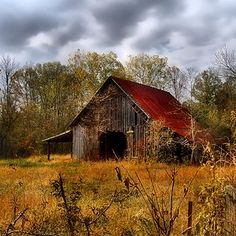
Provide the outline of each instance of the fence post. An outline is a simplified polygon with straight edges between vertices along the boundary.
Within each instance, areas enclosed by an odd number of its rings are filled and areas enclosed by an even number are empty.
[[[226,201],[226,212],[225,220],[226,220],[225,224],[226,235],[235,235],[236,233],[236,196],[236,188],[231,185],[227,185],[226,187],[225,185]]]
[[[190,201],[188,203],[188,221],[187,230],[188,228],[187,232],[187,236],[191,236],[192,234],[192,213],[193,203],[194,202]]]

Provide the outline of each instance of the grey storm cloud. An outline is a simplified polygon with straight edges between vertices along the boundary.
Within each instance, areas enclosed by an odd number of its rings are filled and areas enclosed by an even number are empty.
[[[55,5],[55,10],[62,11],[60,12],[77,11],[81,11],[79,10],[83,11],[88,5],[89,0],[88,2],[88,0],[58,0],[57,3],[56,7]]]
[[[214,23],[210,24],[208,23],[209,28],[206,29],[204,22],[200,23],[198,22],[194,24],[190,25],[184,24],[184,20],[177,22],[163,22],[161,19],[150,35],[144,35],[136,40],[135,39],[134,46],[144,51],[148,51],[155,48],[162,52],[165,49],[174,50],[171,45],[171,40],[173,40],[175,36],[174,33],[177,33],[183,37],[189,46],[202,46],[207,45],[213,42],[218,36],[218,31],[217,27]],[[179,49],[178,45],[176,49]]]
[[[47,3],[45,9],[43,6],[43,0],[42,2],[42,6],[38,7],[38,5],[32,5],[32,9],[26,10],[23,6],[21,9],[21,5],[14,6],[8,5],[5,10],[0,16],[0,30],[1,34],[0,41],[1,48],[4,48],[10,52],[12,51],[16,51],[25,47],[27,47],[30,38],[40,33],[46,33],[50,37],[54,43],[54,47],[65,45],[69,41],[78,39],[82,35],[84,31],[84,27],[82,24],[83,20],[79,14],[71,14],[69,11],[67,15],[67,13],[59,9],[58,5],[51,5],[47,9]],[[73,1],[68,1],[69,3]]]
[[[184,47],[180,41],[175,45],[171,45],[171,41],[175,40],[175,33],[181,36],[184,41],[184,46],[189,47],[196,47],[194,48],[209,46],[216,44],[215,50],[219,50],[221,46],[227,43],[223,40],[225,34],[229,29],[228,22],[232,22],[236,20],[234,13],[236,9],[236,5],[233,3],[231,7],[227,6],[222,7],[221,5],[217,7],[217,1],[215,1],[215,8],[214,8],[208,4],[202,5],[202,11],[191,15],[186,15],[188,10],[184,4],[180,5],[179,8],[175,8],[176,12],[171,15],[163,17],[156,16],[157,24],[153,30],[151,34],[143,34],[142,37],[138,38],[134,41],[134,47],[140,50],[145,51],[149,51],[154,48],[159,52],[168,51],[174,51]],[[235,37],[233,34],[235,31],[233,27],[230,27],[230,33],[231,37]]]
[[[80,38],[86,31],[85,25],[81,24],[80,20],[77,21],[79,22],[71,22],[70,24],[66,25],[61,28],[57,28],[49,32],[49,37],[50,35],[53,40],[53,47],[55,48],[60,47],[68,43],[68,42],[76,40]]]
[[[139,0],[132,0],[130,1],[109,1],[109,4],[103,6],[99,5],[98,7],[93,9],[93,13],[97,20],[103,27],[105,36],[105,41],[103,37],[103,40],[102,44],[109,44],[113,45],[119,43],[123,39],[132,35],[136,28],[138,23],[143,20],[148,16],[149,11],[154,11],[157,18],[170,15],[178,15],[181,9],[184,5],[182,0],[177,1],[174,5],[172,0],[158,0],[160,1],[150,0],[145,1]]]
[[[56,56],[57,52],[58,51],[54,48],[52,48],[48,45],[43,45],[43,48],[35,48],[29,47],[31,48],[27,48],[27,53],[28,57],[26,61],[27,64],[32,64],[40,62],[46,62],[52,60],[52,58]],[[33,60],[30,56],[30,55],[34,55],[33,56]],[[35,58],[37,58],[37,60],[34,59]]]
[[[5,47],[9,50],[18,50],[20,46],[21,47],[26,45],[27,43],[27,39],[32,36],[33,36],[39,32],[43,31],[47,31],[53,28],[58,26],[59,22],[56,18],[48,15],[44,15],[44,16],[37,14],[22,15],[16,14],[18,15],[2,16],[0,19],[0,29],[1,35],[0,40],[1,46]]]
[[[171,34],[177,30],[177,26],[174,24],[167,24],[169,23],[163,24],[160,22],[152,32],[151,34],[145,35],[145,33],[143,34],[141,38],[136,39],[134,42],[134,46],[135,48],[139,48],[139,50],[146,51],[148,51],[154,48],[158,49],[158,51],[162,52],[164,48],[169,47],[170,42]]]
[[[166,54],[174,63],[183,64],[199,63],[199,67],[208,61],[207,56],[226,44],[235,48],[236,44],[236,2],[232,0],[195,0],[191,1],[185,0],[74,0],[59,0],[55,1],[43,0],[2,0],[0,18],[0,55],[9,54],[26,61],[64,60],[71,51],[81,50],[104,51],[112,50],[120,56],[124,58],[123,54],[132,52],[159,53]],[[202,56],[201,64],[197,59]]]

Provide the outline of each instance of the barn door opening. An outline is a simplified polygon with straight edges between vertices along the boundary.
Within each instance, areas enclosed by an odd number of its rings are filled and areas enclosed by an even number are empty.
[[[117,157],[122,159],[125,155],[125,154],[127,147],[127,142],[126,135],[122,132],[113,132],[109,131],[105,133],[103,133],[101,134],[99,142],[100,142],[100,155],[101,159],[106,159],[115,158]]]

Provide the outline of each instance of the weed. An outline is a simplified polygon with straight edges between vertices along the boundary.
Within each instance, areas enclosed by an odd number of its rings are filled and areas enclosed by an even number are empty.
[[[48,162],[45,157],[33,157],[25,160],[32,163],[37,162],[31,167],[8,166],[14,161],[0,161],[0,203],[1,207],[0,226],[3,236],[13,219],[12,200],[13,193],[18,197],[16,215],[27,208],[25,215],[27,221],[20,218],[15,225],[15,230],[25,232],[29,235],[49,235],[58,236],[71,235],[62,198],[59,191],[57,196],[52,194],[52,184],[55,180],[59,181],[58,173],[62,173],[63,186],[68,206],[78,207],[78,212],[74,214],[76,223],[74,223],[75,235],[81,235],[104,235],[158,235],[154,219],[164,216],[165,222],[160,218],[160,225],[166,224],[166,228],[170,227],[170,212],[172,176],[174,168],[177,172],[174,180],[172,204],[172,219],[175,215],[175,210],[180,206],[177,218],[172,225],[172,235],[180,235],[187,226],[187,199],[193,201],[193,225],[195,225],[200,207],[197,203],[200,191],[200,186],[206,186],[211,178],[210,165],[203,167],[189,166],[179,166],[169,165],[154,162],[148,163],[131,161],[81,162],[75,165],[69,156],[53,156],[52,160]],[[217,170],[221,177],[227,176],[225,180],[227,184],[235,184],[235,167],[221,164]],[[160,215],[157,205],[162,206]],[[188,194],[182,199],[186,190]],[[22,221],[26,222],[22,229]],[[76,200],[76,190],[79,194]],[[157,195],[155,196],[154,188]]]
[[[64,180],[60,173],[58,178],[52,182],[53,194],[59,201],[58,203],[58,207],[63,210],[64,216],[67,223],[68,228],[68,232],[69,232],[71,236],[75,236],[79,231],[83,232],[83,227],[87,236],[90,236],[92,231],[92,226],[96,226],[99,221],[105,222],[101,219],[108,219],[105,214],[106,212],[111,206],[116,196],[116,191],[107,205],[100,208],[91,208],[93,216],[89,215],[83,213],[82,208],[77,205],[81,197],[81,193],[78,190],[78,184],[72,184],[72,191],[67,191],[65,185]]]

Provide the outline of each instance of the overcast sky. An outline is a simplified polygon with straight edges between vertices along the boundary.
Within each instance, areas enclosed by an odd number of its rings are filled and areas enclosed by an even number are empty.
[[[79,49],[87,51],[107,52],[114,51],[123,62],[128,55],[142,52],[167,56],[171,65],[176,65],[182,67],[191,67],[203,68],[213,64],[215,52],[226,45],[231,49],[236,49],[236,0],[231,0],[0,0],[0,55],[12,55],[19,63],[33,62],[33,63],[59,60],[65,64],[69,55]]]

